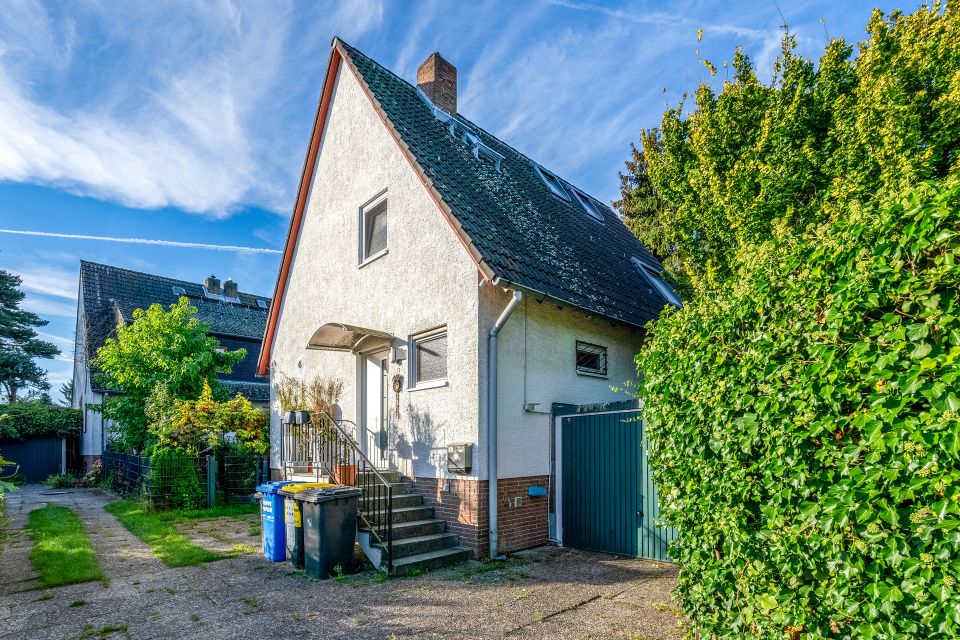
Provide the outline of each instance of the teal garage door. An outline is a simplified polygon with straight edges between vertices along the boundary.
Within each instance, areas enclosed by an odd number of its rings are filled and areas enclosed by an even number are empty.
[[[643,424],[637,411],[574,415],[561,418],[561,499],[562,541],[564,546],[660,560],[669,560],[668,543],[676,537],[675,530],[656,526],[659,515],[658,497],[649,472],[643,438]]]

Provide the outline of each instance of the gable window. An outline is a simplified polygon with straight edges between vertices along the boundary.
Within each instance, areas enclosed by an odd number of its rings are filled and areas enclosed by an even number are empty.
[[[635,257],[630,258],[635,267],[645,278],[653,289],[657,291],[661,297],[671,304],[677,307],[683,306],[680,299],[672,289],[661,277],[661,273],[655,270]]]
[[[445,327],[412,337],[411,377],[413,384],[412,388],[424,388],[446,384],[448,363],[447,358],[447,332]]]
[[[580,341],[576,341],[576,370],[578,374],[583,374],[601,377],[607,377],[607,347]]]
[[[387,249],[387,239],[388,205],[386,193],[376,198],[361,209],[360,224],[360,259],[361,264],[374,259],[386,253]]]
[[[603,216],[596,207],[591,199],[582,192],[574,188],[572,190],[578,201],[587,214],[596,220],[603,221]]]
[[[565,200],[569,201],[571,198],[560,182],[559,178],[555,175],[537,164],[533,164],[532,166],[542,181],[546,184],[553,194]]]

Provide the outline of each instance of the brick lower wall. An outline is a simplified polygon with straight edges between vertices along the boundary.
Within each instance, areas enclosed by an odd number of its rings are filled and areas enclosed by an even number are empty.
[[[83,473],[86,473],[92,470],[101,460],[101,455],[84,455],[80,457]]]
[[[421,477],[413,481],[414,489],[423,496],[425,505],[434,507],[436,518],[446,521],[449,531],[459,535],[461,544],[472,549],[476,557],[487,557],[489,547],[488,482],[474,480],[425,478]],[[548,486],[548,476],[533,476],[518,478],[498,479],[498,544],[500,553],[505,553],[547,544],[549,532],[548,519],[549,501],[548,497],[530,497],[527,490],[532,486]],[[513,506],[517,497],[521,499],[519,506]],[[444,486],[448,481],[450,491],[444,491]]]

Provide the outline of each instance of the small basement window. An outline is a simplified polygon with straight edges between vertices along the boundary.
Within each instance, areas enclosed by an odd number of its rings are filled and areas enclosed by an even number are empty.
[[[652,287],[668,302],[677,307],[681,307],[682,303],[677,295],[667,283],[661,278],[661,273],[655,270],[635,257],[630,258],[635,267],[645,278]]]
[[[574,188],[572,190],[578,201],[585,211],[589,215],[596,220],[603,221],[603,216],[596,207],[591,199],[582,192]]]
[[[361,263],[368,261],[386,252],[387,248],[387,201],[386,192],[362,208],[360,224],[361,233],[360,244],[360,251]]]
[[[602,377],[607,377],[607,347],[580,341],[576,341],[576,373]]]
[[[412,369],[411,376],[415,387],[438,386],[445,383],[447,378],[447,331],[443,328],[412,338],[412,346],[413,356],[410,360]]]
[[[542,181],[546,184],[553,194],[565,200],[569,201],[570,197],[566,190],[564,189],[557,176],[540,166],[534,163],[532,166]]]

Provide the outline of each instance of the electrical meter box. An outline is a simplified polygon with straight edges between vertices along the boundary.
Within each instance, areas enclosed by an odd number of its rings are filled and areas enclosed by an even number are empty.
[[[472,455],[473,443],[450,443],[447,448],[447,470],[452,473],[463,474],[469,474],[472,468]]]

